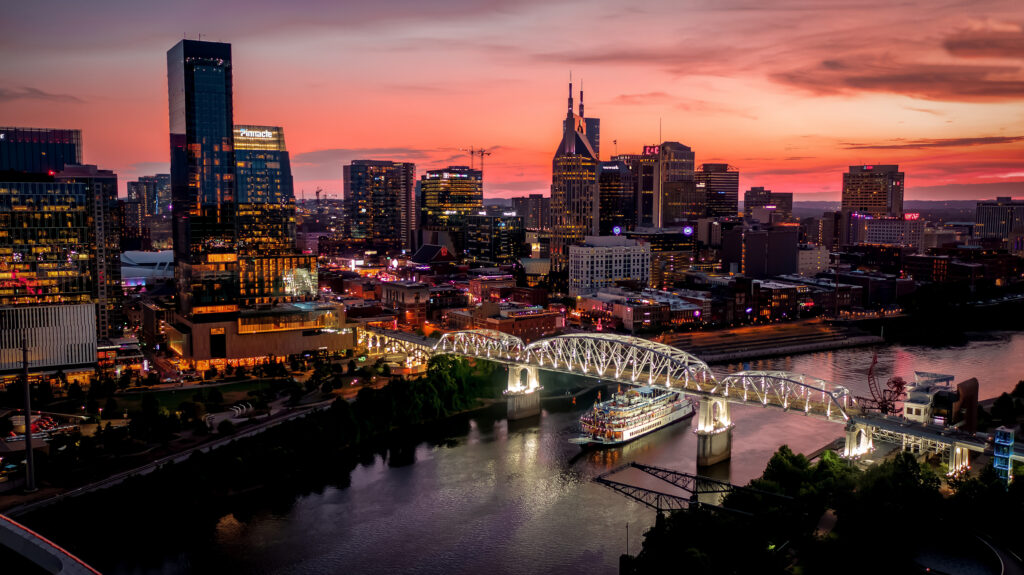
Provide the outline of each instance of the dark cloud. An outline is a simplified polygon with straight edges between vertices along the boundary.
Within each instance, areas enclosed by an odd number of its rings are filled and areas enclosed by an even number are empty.
[[[59,94],[49,93],[39,89],[31,87],[23,87],[19,88],[0,88],[0,102],[9,102],[19,100],[31,100],[68,103],[83,103],[83,99],[67,94]]]
[[[919,64],[898,62],[883,57],[872,59],[860,59],[855,62],[828,60],[807,68],[771,74],[772,80],[823,95],[833,95],[854,92],[877,92],[901,94],[913,97],[941,101],[982,102],[1011,101],[1024,99],[1024,79],[1019,66]]]
[[[967,58],[1003,58],[1024,60],[1024,31],[977,30],[960,32],[946,39],[943,45],[947,52],[955,56]]]
[[[1024,195],[1024,181],[1017,182],[1000,182],[976,184],[952,184],[929,186],[908,186],[906,193],[906,199],[939,200],[973,199],[989,199],[998,196],[1017,196]]]
[[[414,161],[428,158],[436,150],[429,150],[414,148],[391,147],[383,148],[338,148],[318,150],[296,154],[292,158],[295,163],[315,165],[324,164],[342,165],[357,159],[382,159],[398,161]]]
[[[1024,141],[1024,136],[999,136],[997,137],[974,137],[939,139],[895,140],[896,143],[886,144],[845,143],[843,148],[849,150],[894,150],[905,149],[909,150],[935,148],[949,148],[1004,144]]]

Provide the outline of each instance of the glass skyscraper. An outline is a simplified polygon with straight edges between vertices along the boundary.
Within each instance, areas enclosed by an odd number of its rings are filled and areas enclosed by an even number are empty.
[[[843,174],[842,209],[876,217],[903,217],[904,181],[904,173],[899,171],[898,165],[864,165],[862,166],[850,166],[848,172]]]
[[[178,289],[178,310],[185,314],[193,314],[235,311],[238,306],[238,270],[235,223],[236,200],[235,171],[236,166],[233,141],[232,73],[230,44],[187,40],[182,40],[167,52],[175,276]]]
[[[465,166],[450,166],[444,169],[428,170],[420,179],[420,186],[422,197],[422,224],[426,226],[439,227],[447,226],[452,216],[456,216],[455,220],[464,221],[465,216],[476,214],[483,209],[483,195],[482,172]]]
[[[617,227],[620,233],[634,229],[636,224],[635,217],[634,184],[632,174],[628,166],[624,162],[618,161],[600,162],[599,173],[599,235],[612,235]]]

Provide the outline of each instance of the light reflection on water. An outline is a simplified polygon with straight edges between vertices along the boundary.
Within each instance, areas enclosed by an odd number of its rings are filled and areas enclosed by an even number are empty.
[[[257,511],[241,521],[231,514],[220,519],[206,548],[189,550],[185,557],[169,554],[161,567],[146,571],[137,564],[103,566],[106,573],[168,573],[196,570],[248,573],[616,573],[619,554],[625,551],[627,522],[630,550],[639,550],[643,531],[654,522],[654,512],[591,481],[597,475],[634,460],[694,473],[696,449],[692,418],[618,448],[584,453],[566,441],[574,434],[581,404],[576,412],[544,412],[538,420],[511,423],[488,416],[472,418],[465,434],[442,446],[422,444],[415,448],[413,464],[393,467],[382,456],[353,470],[349,488],[330,488],[302,497],[286,512]],[[914,369],[955,374],[957,381],[978,376],[983,398],[1007,391],[1024,375],[1024,334],[1014,334],[996,342],[976,342],[964,347],[938,349],[897,346],[879,349],[878,377],[883,383],[892,373],[910,379]],[[741,484],[758,475],[779,444],[787,443],[796,451],[811,452],[843,434],[841,426],[792,413],[784,414],[764,407],[733,408],[734,433],[732,461],[701,472]],[[866,394],[866,371],[875,350],[868,348],[820,353],[715,367],[717,374],[742,369],[781,369],[812,374],[853,389],[856,394]],[[665,490],[665,483],[628,469],[622,478]]]

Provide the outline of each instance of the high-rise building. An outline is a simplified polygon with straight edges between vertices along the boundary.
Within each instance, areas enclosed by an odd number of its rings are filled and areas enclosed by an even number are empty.
[[[655,165],[656,172],[655,183],[657,187],[654,196],[653,216],[655,220],[654,227],[666,227],[687,220],[702,217],[704,213],[694,213],[693,198],[695,192],[694,171],[695,154],[689,147],[676,142],[662,142],[658,149],[658,159]]]
[[[500,264],[508,264],[513,263],[523,256],[526,249],[525,242],[525,230],[523,226],[523,218],[519,216],[504,216],[470,215],[465,217],[465,250],[467,257],[475,261],[482,261]]]
[[[678,228],[642,228],[626,234],[628,238],[637,240],[650,248],[650,261],[649,284],[656,289],[669,289],[684,279],[685,273],[693,267],[697,256],[697,243],[696,232],[693,226],[688,225]]]
[[[295,246],[296,210],[290,161],[282,128],[274,126],[236,125],[234,129],[234,145],[236,162],[237,200],[236,227],[239,273],[240,303],[245,306],[261,305],[309,298],[316,294],[317,286],[316,255],[302,254]]]
[[[453,215],[457,221],[471,214],[476,214],[483,209],[483,193],[482,172],[465,166],[450,166],[444,169],[430,170],[420,177],[419,186],[422,197],[421,210],[421,224],[429,228],[448,228]]]
[[[144,225],[144,210],[143,203],[130,197],[126,199],[118,199],[118,210],[119,228],[121,232],[121,252],[130,251],[148,250],[152,247],[149,241],[149,228]]]
[[[702,188],[706,199],[707,215],[713,217],[734,217],[738,215],[739,173],[737,169],[726,164],[718,163],[705,163],[695,173],[696,186],[699,192]]]
[[[30,351],[29,358],[32,373],[62,369],[71,377],[77,371],[91,372],[97,360],[97,330],[94,297],[96,286],[95,252],[90,248],[95,240],[85,183],[54,182],[52,178],[35,177],[16,182],[0,183],[0,384],[13,380],[21,370],[22,355],[21,340],[26,337]]]
[[[744,217],[748,218],[752,217],[754,208],[766,208],[771,207],[775,213],[781,214],[782,219],[787,220],[792,218],[793,210],[793,197],[792,193],[786,193],[774,192],[763,187],[752,187],[744,193]]]
[[[182,40],[167,52],[173,217],[172,223],[178,310],[187,315],[236,311],[238,307],[238,265],[235,244],[236,181],[233,136],[233,88],[230,44],[188,40]]]
[[[903,217],[904,181],[904,173],[899,171],[898,165],[863,165],[861,166],[850,166],[848,172],[843,174],[842,209],[876,217]]]
[[[1005,241],[1015,232],[1024,231],[1024,200],[1015,200],[1010,197],[998,197],[994,200],[977,201],[974,234],[974,238],[997,238]]]
[[[343,168],[344,196],[348,234],[355,246],[376,249],[380,252],[410,250],[414,247],[413,233],[417,230],[414,195],[415,181],[415,165],[411,163],[373,160],[356,160]]]
[[[269,126],[236,125],[234,129],[234,145],[236,164],[236,194],[237,202],[236,229],[239,254],[252,256],[263,255],[291,255],[295,253],[294,241],[296,221],[296,210],[289,153],[286,148],[282,127]]]
[[[599,235],[606,236],[621,233],[635,228],[635,207],[633,178],[629,168],[624,162],[618,161],[600,162],[598,179],[599,195]]]
[[[655,193],[657,188],[658,176],[657,165],[659,157],[659,145],[644,146],[642,154],[623,154],[612,157],[612,161],[621,161],[629,167],[633,179],[636,220],[636,227],[651,227],[656,225],[655,206]]]
[[[82,139],[80,130],[66,129],[48,129],[13,127],[0,127],[0,171],[10,171],[26,173],[53,175],[64,168],[65,164],[82,164]]]
[[[551,198],[540,194],[531,194],[528,196],[511,198],[513,210],[519,215],[524,218],[524,225],[526,229],[535,230],[542,230],[551,228]]]
[[[565,270],[568,263],[568,247],[582,242],[587,235],[597,235],[599,222],[598,165],[598,156],[587,133],[587,123],[583,115],[582,101],[579,116],[573,113],[572,86],[570,82],[567,115],[563,123],[563,136],[554,157],[551,193],[552,227],[551,254],[551,268],[555,273]]]
[[[97,336],[102,340],[121,336],[125,323],[120,254],[121,232],[118,214],[118,187],[117,176],[113,171],[99,169],[94,165],[68,165],[55,176],[58,182],[82,184],[85,188],[86,206],[92,225],[90,240],[86,247],[92,251],[92,263],[93,295],[97,311],[96,316]]]
[[[607,236],[588,236],[581,244],[569,246],[569,296],[583,295],[597,292],[600,288],[613,286],[618,282],[628,281],[646,285],[649,279],[651,250],[649,245],[625,237]]]
[[[171,183],[169,174],[158,174],[151,176],[141,176],[135,181],[127,182],[128,198],[141,202],[143,209],[143,215],[147,217],[170,212]]]

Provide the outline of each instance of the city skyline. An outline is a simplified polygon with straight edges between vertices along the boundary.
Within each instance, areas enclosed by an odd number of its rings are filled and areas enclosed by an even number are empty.
[[[418,172],[470,162],[465,147],[487,147],[486,198],[550,193],[550,143],[559,136],[552,120],[560,115],[568,71],[585,87],[589,114],[603,119],[601,160],[673,139],[693,148],[699,163],[726,162],[739,168],[741,191],[757,186],[795,194],[794,200],[838,199],[847,165],[897,163],[907,172],[907,199],[974,199],[1016,194],[1024,186],[1023,31],[1013,1],[971,3],[973,17],[964,18],[964,7],[926,5],[854,7],[786,2],[753,6],[740,2],[686,5],[692,19],[664,18],[676,5],[653,3],[639,10],[607,4],[517,2],[496,7],[455,1],[432,5],[336,7],[326,2],[303,14],[268,2],[226,18],[197,21],[176,7],[144,8],[118,2],[69,6],[59,15],[30,4],[7,8],[18,27],[5,30],[0,50],[6,57],[7,79],[0,84],[0,125],[82,129],[86,161],[117,172],[125,183],[143,175],[167,172],[164,50],[183,35],[233,43],[239,82],[236,121],[279,125],[289,132],[297,196],[311,198],[318,185],[332,198],[341,198],[341,166],[357,158],[416,162]],[[77,27],[83,18],[94,19],[118,34],[100,34]],[[58,33],[37,37],[28,31],[44,24]],[[558,28],[569,14],[578,20],[570,32]]]

